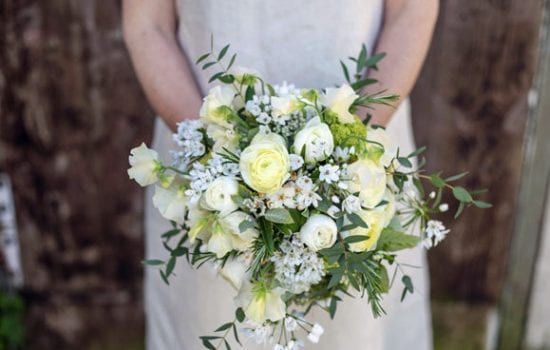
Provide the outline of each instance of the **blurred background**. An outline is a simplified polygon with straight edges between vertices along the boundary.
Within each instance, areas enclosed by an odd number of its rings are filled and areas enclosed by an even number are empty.
[[[126,175],[128,150],[142,141],[150,142],[154,119],[132,70],[122,39],[119,1],[88,0],[0,0],[0,349],[143,349],[144,317],[142,305],[143,193]],[[418,146],[428,145],[427,168],[450,174],[468,170],[472,173],[462,183],[469,188],[489,188],[484,200],[494,203],[493,209],[467,211],[452,227],[452,233],[442,245],[430,252],[435,349],[550,349],[550,207],[547,203],[550,168],[550,9],[549,0],[442,0],[439,20],[430,53],[412,97],[414,128]]]

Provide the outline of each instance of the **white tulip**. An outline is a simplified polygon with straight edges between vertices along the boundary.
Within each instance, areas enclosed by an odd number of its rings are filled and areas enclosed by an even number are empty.
[[[173,183],[170,187],[166,188],[159,186],[155,186],[155,192],[152,198],[153,204],[159,211],[162,216],[167,219],[175,222],[181,225],[184,221],[186,212],[186,207],[188,203],[187,198],[185,195],[183,187]]]
[[[148,148],[143,142],[139,147],[133,148],[129,157],[129,163],[131,167],[127,171],[130,179],[134,179],[140,186],[147,186],[157,182],[158,180],[158,173],[161,166],[157,152]]]
[[[201,197],[201,206],[205,209],[212,211],[219,211],[222,215],[227,214],[238,209],[237,203],[233,200],[232,196],[238,194],[238,182],[235,178],[226,176],[220,176],[211,183]]]
[[[231,107],[235,94],[234,90],[231,87],[222,85],[217,85],[209,91],[208,95],[204,99],[203,103],[200,110],[200,117],[211,123],[217,124],[230,129],[231,125],[227,119],[227,116],[222,107]]]
[[[369,208],[373,208],[381,201],[386,189],[386,175],[385,168],[381,165],[377,164],[373,161],[369,159],[359,159],[347,167],[347,176],[348,180],[345,182],[348,186],[348,190],[352,193],[359,192],[359,197],[362,201],[363,206]]]
[[[344,124],[355,122],[356,118],[349,110],[354,101],[359,97],[350,85],[344,84],[338,88],[327,88],[322,96],[321,94],[320,102],[338,116],[340,122]]]
[[[299,234],[300,238],[308,247],[314,251],[317,251],[322,249],[331,247],[335,243],[337,236],[337,227],[335,222],[328,216],[321,214],[315,214],[310,216],[306,222],[302,227]]]
[[[316,116],[307,122],[302,130],[301,130],[295,135],[294,147],[296,154],[304,154],[306,163],[311,164],[324,160],[330,156],[334,149],[334,141],[333,136],[327,124],[321,122],[320,117]]]

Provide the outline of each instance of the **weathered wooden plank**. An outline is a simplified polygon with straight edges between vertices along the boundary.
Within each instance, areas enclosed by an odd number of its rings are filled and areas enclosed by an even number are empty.
[[[550,182],[550,25],[550,3],[546,0],[545,15],[545,24],[542,28],[538,69],[533,91],[536,101],[530,111],[528,121],[526,133],[526,145],[524,153],[524,162],[518,204],[516,210],[516,218],[507,268],[507,273],[503,289],[499,311],[500,327],[498,349],[503,350],[512,350],[524,348],[524,335],[530,296],[540,240],[542,236],[542,223],[544,218],[546,199]]]

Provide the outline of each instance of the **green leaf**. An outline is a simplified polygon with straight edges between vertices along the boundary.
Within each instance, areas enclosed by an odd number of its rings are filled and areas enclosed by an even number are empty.
[[[344,241],[347,244],[351,244],[361,242],[369,239],[369,236],[363,235],[353,235],[345,238]]]
[[[170,285],[169,281],[163,270],[159,270],[160,274],[162,279],[166,285]]]
[[[366,46],[363,44],[357,60],[357,73],[360,73],[367,65],[367,53]]]
[[[424,146],[417,149],[408,155],[407,158],[416,157],[424,152],[427,148],[428,147]]]
[[[235,316],[238,321],[238,322],[242,323],[245,319],[245,314],[242,308],[238,307],[235,313]]]
[[[331,278],[327,287],[327,289],[330,289],[338,285],[340,282],[342,278],[344,273],[344,269],[340,267],[340,268],[330,270],[331,276]]]
[[[209,57],[210,53],[206,53],[202,55],[196,60],[195,64],[197,65],[203,61],[207,58]]]
[[[212,350],[216,350],[216,347],[213,345],[212,344],[207,338],[201,338],[203,345],[208,349]]]
[[[445,180],[445,181],[450,182],[455,181],[467,175],[468,173],[469,172],[464,172],[462,173],[448,177]]]
[[[294,221],[290,213],[286,209],[282,208],[274,208],[266,211],[265,216],[266,220],[276,223],[283,224],[290,224],[294,223]]]
[[[458,186],[459,187],[454,187],[452,191],[455,198],[460,201],[463,202],[472,202],[473,200],[472,196],[470,194],[465,188]]]
[[[233,331],[234,337],[238,344],[242,346],[242,345],[238,336],[238,333],[236,325],[234,323],[233,327]]]
[[[229,63],[227,67],[227,71],[229,71],[229,70],[233,65],[235,61],[237,55],[235,52],[231,58]]]
[[[409,248],[413,248],[419,243],[420,239],[418,236],[407,234],[387,227],[383,229],[377,244],[377,249],[389,252],[397,251]]]
[[[493,207],[492,206],[492,204],[490,204],[490,203],[478,200],[474,200],[473,203],[476,207],[484,209]]]
[[[357,90],[361,90],[363,87],[374,84],[378,81],[375,79],[363,79],[358,81],[357,81],[352,84],[351,85],[352,88],[357,91]]]
[[[378,69],[377,64],[387,55],[384,53],[378,53],[374,55],[368,58],[368,59],[366,62],[366,66],[373,69],[377,70]]]
[[[409,159],[404,157],[401,157],[397,158],[398,162],[403,166],[408,168],[412,168],[413,166],[413,165]]]
[[[234,82],[235,79],[233,75],[229,74],[225,74],[217,78],[220,80],[220,81],[226,84],[230,84]]]
[[[454,216],[455,220],[456,219],[460,216],[463,211],[465,207],[465,202],[460,202],[460,203]]]
[[[389,292],[390,286],[390,282],[387,270],[384,265],[380,265],[378,269],[377,268],[377,272],[380,277],[381,281],[380,286],[380,290],[383,294]]]
[[[161,237],[167,241],[168,241],[173,237],[180,233],[181,231],[181,229],[177,228],[178,229],[173,229],[166,232],[161,235]]]
[[[339,297],[335,296],[334,295],[331,299],[331,301],[329,307],[329,312],[331,319],[335,319],[334,318],[337,308],[337,304],[339,300],[342,300]]]
[[[243,220],[239,225],[239,229],[241,233],[242,233],[248,230],[249,229],[254,228],[256,225],[254,221],[250,220]]]
[[[355,213],[350,213],[352,214],[348,214],[347,217],[350,221],[351,222],[358,227],[366,228],[368,229],[369,227],[367,223],[357,214]]]
[[[430,176],[431,184],[437,188],[441,188],[445,186],[445,181],[439,176],[440,175],[434,174]]]
[[[165,273],[166,277],[170,276],[172,273],[175,267],[176,263],[176,258],[172,256],[168,261],[166,265]]]
[[[346,65],[340,59],[340,63],[346,80],[349,84],[351,82],[348,69]]]
[[[414,289],[412,281],[410,277],[411,276],[405,275],[402,277],[402,281],[404,285],[404,289],[401,297],[401,301],[403,301],[407,293],[411,293],[411,295],[414,291]]]
[[[210,83],[214,81],[224,75],[224,72],[219,72],[210,77],[209,81],[207,82]]]
[[[224,339],[224,343],[226,348],[226,350],[231,350],[231,347],[226,339]]]
[[[230,322],[226,323],[221,326],[215,330],[215,332],[219,332],[224,331],[232,327],[233,326],[233,322]]]
[[[156,259],[148,259],[141,262],[145,265],[150,266],[156,266],[163,265],[164,263],[164,261]]]
[[[218,57],[218,61],[221,61],[227,52],[230,46],[229,44],[224,47],[223,47],[219,53]]]
[[[209,62],[207,63],[202,66],[202,70],[205,70],[210,67],[216,64],[218,62]]]
[[[171,256],[174,257],[179,257],[184,255],[188,252],[188,248],[186,247],[181,246],[179,247],[178,247],[171,252]]]

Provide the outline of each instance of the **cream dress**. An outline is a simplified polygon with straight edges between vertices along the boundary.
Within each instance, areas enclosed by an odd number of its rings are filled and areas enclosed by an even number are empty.
[[[281,83],[285,80],[299,87],[327,87],[345,81],[338,61],[351,55],[355,56],[364,42],[370,50],[374,45],[381,25],[383,10],[383,0],[301,0],[176,0],[180,19],[178,32],[182,48],[191,62],[209,50],[211,32],[214,36],[218,50],[227,43],[231,44],[231,50],[237,53],[237,64],[257,70],[268,82]],[[235,291],[209,267],[205,266],[198,270],[194,270],[182,259],[177,265],[170,286],[163,284],[157,270],[146,268],[145,289],[145,301],[147,320],[147,348],[151,350],[202,349],[198,336],[211,335],[213,330],[222,324],[233,319]],[[425,253],[419,249],[402,254],[399,258],[400,262],[423,267],[407,269],[415,284],[415,293],[400,304],[401,283],[398,279],[392,292],[384,298],[384,306],[389,315],[379,319],[373,319],[366,299],[351,299],[339,304],[336,320],[330,321],[323,311],[315,316],[326,330],[317,346],[306,342],[306,349],[329,350],[355,349],[416,350],[430,350],[432,340],[428,282]],[[161,243],[160,234],[170,229],[169,225],[157,212],[150,200],[152,193],[148,191],[146,209],[146,258],[165,258],[167,254]],[[413,148],[408,102],[404,102],[394,116],[388,129],[405,154]],[[166,159],[172,145],[170,131],[159,119],[155,127],[154,146]],[[208,75],[194,66],[197,81],[204,95],[208,90]],[[245,340],[244,349],[270,349]]]

